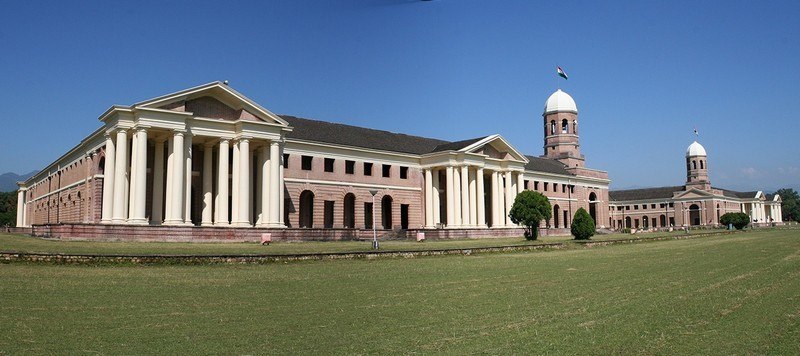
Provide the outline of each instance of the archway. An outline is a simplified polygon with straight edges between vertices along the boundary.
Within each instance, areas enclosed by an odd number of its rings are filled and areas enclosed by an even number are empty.
[[[642,220],[643,222],[642,228],[645,229],[649,229],[649,218],[647,216],[643,216]]]
[[[344,216],[344,228],[355,228],[355,195],[351,193],[347,193],[344,198],[344,210],[343,208]]]
[[[304,228],[313,228],[313,216],[314,194],[313,192],[307,190],[300,193],[299,214],[299,227]]]
[[[689,208],[689,221],[690,225],[695,226],[700,225],[701,223],[700,209],[698,205],[694,204],[692,204]]]
[[[625,220],[625,227],[627,228],[631,228],[631,217],[626,217]]]
[[[557,204],[553,206],[553,220],[554,224],[553,227],[555,228],[559,228],[559,210],[560,212],[559,205],[557,205]]]
[[[720,222],[720,206],[721,205],[717,204],[716,209],[716,223],[719,224]]]
[[[662,227],[666,227],[666,216],[662,214],[661,216],[660,214],[660,226]]]
[[[391,196],[385,195],[381,201],[381,212],[382,224],[384,229],[392,229],[392,206],[393,200]]]
[[[593,192],[589,194],[589,212],[596,226],[597,222],[596,207],[597,199],[596,194]]]

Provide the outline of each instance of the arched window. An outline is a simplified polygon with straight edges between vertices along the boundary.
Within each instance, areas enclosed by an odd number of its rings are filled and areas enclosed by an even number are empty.
[[[660,226],[662,227],[666,227],[666,217],[663,213],[661,216],[660,214]]]
[[[577,134],[577,120],[573,120],[573,134]]]
[[[625,220],[625,227],[627,228],[631,228],[631,217],[626,217]]]
[[[697,204],[692,204],[689,208],[689,225],[695,226],[701,224],[701,213],[700,208]]]
[[[562,133],[568,133],[568,121],[567,119],[563,119],[562,122]]]
[[[704,169],[704,163],[701,159],[700,162],[700,169]]]
[[[555,121],[553,120],[551,120],[550,125],[551,125],[550,128],[550,134],[555,134]]]
[[[649,229],[649,220],[647,216],[643,216],[642,220],[643,222],[643,229]]]
[[[381,201],[381,212],[382,224],[384,229],[392,229],[392,206],[393,200],[390,195],[385,195]]]
[[[304,228],[313,228],[313,216],[314,194],[313,192],[307,190],[300,193],[299,216],[299,227]]]
[[[692,169],[697,169],[697,162],[693,160],[692,163]]]
[[[553,220],[554,224],[553,226],[554,228],[558,228],[559,226],[559,204],[558,206],[557,204],[553,206]]]
[[[597,224],[597,198],[595,193],[591,192],[589,196],[589,211],[590,215],[595,223],[595,227]]]
[[[347,193],[344,198],[344,228],[355,228],[355,195],[351,193]]]

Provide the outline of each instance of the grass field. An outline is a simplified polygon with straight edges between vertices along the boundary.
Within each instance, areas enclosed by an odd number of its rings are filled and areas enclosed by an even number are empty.
[[[113,354],[216,353],[236,354],[291,353],[519,353],[800,354],[800,230],[753,232],[725,236],[543,252],[509,253],[407,259],[349,260],[260,265],[166,266],[68,266],[37,264],[0,264],[0,353],[109,353]]]
[[[206,255],[245,254],[291,254],[372,251],[372,241],[292,242],[275,242],[266,247],[255,243],[185,243],[163,242],[107,242],[46,240],[27,236],[0,233],[0,251],[83,254],[183,254]],[[521,237],[480,239],[434,240],[418,242],[411,240],[389,240],[380,242],[381,251],[410,251],[430,249],[473,248],[495,246],[511,246],[563,242],[571,240],[570,236],[558,236],[556,237],[543,237],[536,241],[528,241]],[[645,239],[670,235],[685,235],[685,232],[677,232],[642,233],[638,235],[622,234],[598,235],[591,240],[598,241],[639,238]],[[710,231],[698,230],[692,234]]]

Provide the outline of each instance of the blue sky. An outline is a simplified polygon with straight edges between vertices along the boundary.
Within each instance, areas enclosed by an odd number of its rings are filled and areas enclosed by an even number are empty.
[[[681,184],[685,181],[683,156],[697,126],[708,153],[712,184],[738,190],[764,189],[768,191],[787,186],[800,188],[800,150],[797,108],[800,98],[800,2],[559,1],[391,0],[318,1],[291,0],[242,2],[158,1],[5,2],[0,17],[0,119],[3,125],[0,147],[0,171],[21,173],[43,168],[99,126],[97,117],[112,104],[128,104],[215,80],[229,80],[233,87],[274,112],[456,141],[498,132],[524,153],[542,154],[542,108],[546,97],[559,86],[575,98],[580,112],[582,150],[590,167],[609,171],[613,189]],[[563,67],[571,79],[557,80],[555,66]]]

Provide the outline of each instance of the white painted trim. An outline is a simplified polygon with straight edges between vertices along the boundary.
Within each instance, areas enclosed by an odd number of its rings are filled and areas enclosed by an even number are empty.
[[[359,183],[354,183],[334,181],[314,180],[310,179],[294,178],[284,178],[284,182],[296,183],[300,183],[319,184],[324,185],[347,186],[365,188],[394,189],[393,190],[419,191],[423,191],[421,187],[410,187],[396,186],[375,184]]]

